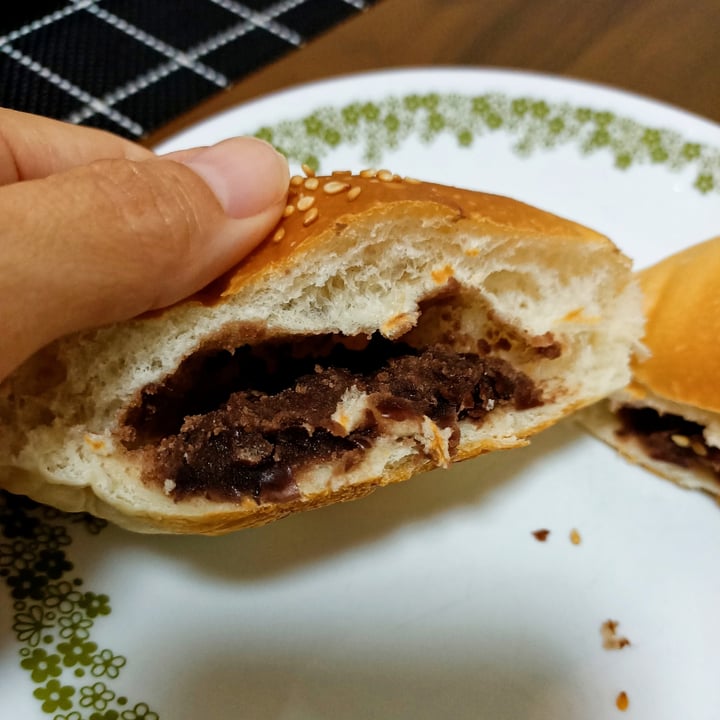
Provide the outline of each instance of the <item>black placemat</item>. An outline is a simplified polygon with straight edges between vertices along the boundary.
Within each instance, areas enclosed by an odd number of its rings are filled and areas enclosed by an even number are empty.
[[[0,105],[85,125],[103,128],[134,139],[141,138],[249,73],[302,46],[307,41],[380,0],[156,0],[15,0],[4,3],[0,15]]]

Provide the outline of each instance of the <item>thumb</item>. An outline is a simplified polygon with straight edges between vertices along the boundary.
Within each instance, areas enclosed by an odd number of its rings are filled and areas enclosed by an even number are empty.
[[[0,316],[7,322],[0,350],[0,379],[34,351],[63,334],[125,319],[174,302],[195,292],[244,257],[272,228],[283,210],[288,181],[287,161],[266,143],[250,138],[238,138],[172,158],[104,159],[39,179],[18,182],[0,188]]]

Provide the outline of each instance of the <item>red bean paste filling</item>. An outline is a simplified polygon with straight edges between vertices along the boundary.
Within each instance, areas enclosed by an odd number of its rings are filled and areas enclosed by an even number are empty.
[[[707,445],[703,435],[703,426],[673,414],[661,414],[651,408],[639,408],[624,406],[619,409],[617,414],[623,426],[616,433],[621,437],[631,436],[637,439],[647,455],[652,459],[674,464],[684,468],[708,471],[720,480],[720,449]]]
[[[469,419],[479,424],[494,407],[509,406],[521,410],[541,405],[541,394],[529,378],[502,359],[475,353],[459,353],[444,344],[418,349],[399,341],[390,341],[377,334],[370,338],[314,337],[298,342],[267,342],[189,359],[165,385],[147,388],[139,405],[127,414],[123,436],[126,448],[149,452],[153,468],[147,479],[169,488],[176,501],[200,495],[221,502],[250,496],[259,502],[288,500],[297,496],[296,473],[311,464],[341,460],[346,471],[356,465],[381,432],[383,420],[421,420],[426,415],[442,428],[451,428],[449,448],[452,455],[459,441],[458,420]],[[331,417],[346,390],[354,386],[370,395],[375,412],[367,411],[363,421],[348,434]]]

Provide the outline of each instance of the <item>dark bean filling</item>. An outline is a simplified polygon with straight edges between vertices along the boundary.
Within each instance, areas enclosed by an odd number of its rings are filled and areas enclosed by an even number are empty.
[[[297,496],[296,473],[310,464],[339,460],[347,470],[360,461],[388,421],[421,421],[425,415],[442,428],[450,428],[449,451],[454,453],[459,439],[458,420],[469,419],[479,424],[494,407],[509,406],[521,410],[541,405],[541,395],[530,379],[503,360],[474,353],[459,353],[441,345],[420,349],[376,335],[369,339],[325,337],[302,343],[268,343],[192,360],[166,385],[147,389],[141,403],[126,416],[125,446],[151,453],[154,468],[148,479],[168,486],[176,500],[199,495],[219,501],[251,496],[258,501],[285,500]],[[346,391],[353,386],[369,396],[369,407],[359,423],[349,431],[331,418]]]
[[[617,431],[620,436],[630,436],[635,437],[649,457],[656,460],[674,464],[685,468],[709,471],[720,479],[720,449],[708,445],[703,436],[703,426],[672,414],[661,414],[651,408],[639,408],[624,406],[619,409],[617,413],[623,427]]]
[[[334,367],[346,369],[354,374],[369,375],[377,371],[391,358],[414,351],[405,343],[388,341],[377,334],[371,338],[327,335],[285,341],[277,340],[242,346],[232,352],[220,351],[195,354],[183,362],[175,373],[162,384],[146,387],[139,402],[129,410],[124,421],[124,441],[127,448],[134,449],[156,444],[162,439],[178,433],[187,417],[205,414],[222,407],[235,392],[251,391],[271,396],[294,387],[301,377],[314,373],[317,367],[324,368]]]

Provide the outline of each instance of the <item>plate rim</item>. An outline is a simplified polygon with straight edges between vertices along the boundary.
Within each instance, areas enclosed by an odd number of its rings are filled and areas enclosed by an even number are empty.
[[[153,148],[162,153],[165,146],[174,144],[192,132],[242,112],[252,112],[266,104],[289,98],[322,92],[337,86],[359,81],[375,82],[393,81],[409,78],[431,77],[435,80],[446,78],[455,79],[478,78],[488,80],[502,80],[538,82],[557,90],[565,88],[582,92],[597,91],[601,96],[635,104],[641,110],[652,112],[661,111],[681,123],[691,121],[701,130],[717,136],[715,140],[720,146],[720,123],[670,102],[607,83],[540,71],[507,67],[446,65],[434,66],[419,65],[410,67],[400,66],[344,73],[302,82],[273,90],[235,104],[194,122],[163,139]]]

